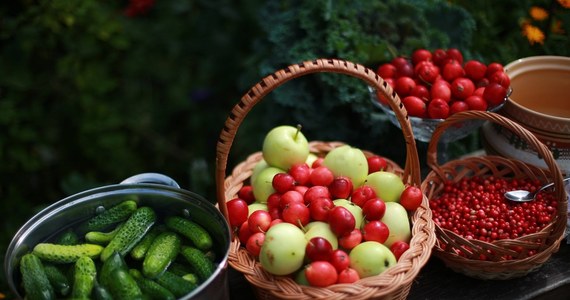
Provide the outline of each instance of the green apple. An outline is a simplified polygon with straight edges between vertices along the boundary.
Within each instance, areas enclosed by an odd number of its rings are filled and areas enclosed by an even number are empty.
[[[263,170],[268,167],[268,166],[267,162],[263,159],[260,160],[260,161],[256,163],[252,171],[252,175],[250,177],[250,183],[253,184],[258,174]]]
[[[348,145],[344,145],[333,149],[326,155],[323,161],[323,165],[330,169],[335,177],[341,176],[345,176],[351,179],[353,184],[354,188],[361,186],[365,181],[368,174],[368,164],[367,159],[362,150]]]
[[[298,128],[286,125],[282,125],[271,129],[264,138],[262,149],[263,157],[267,164],[287,171],[292,165],[306,162],[309,154],[309,148],[307,139]]]
[[[257,202],[257,201],[248,205],[248,218],[254,211],[261,210],[268,211],[268,207],[266,203]]]
[[[372,173],[367,176],[364,184],[370,186],[375,191],[376,195],[380,198],[385,202],[398,202],[403,191],[405,187],[403,180],[397,175],[391,172],[385,171],[378,171]]]
[[[298,271],[297,271],[294,277],[295,282],[300,285],[306,286],[310,286],[305,274],[305,267],[303,267]]]
[[[304,226],[305,236],[307,241],[314,237],[322,237],[330,242],[334,250],[338,248],[338,238],[331,229],[328,223],[320,221],[313,221]]]
[[[353,215],[355,219],[355,228],[359,229],[362,227],[364,218],[361,207],[346,199],[336,199],[332,201],[335,206],[342,206],[349,210]]]
[[[305,162],[310,168],[314,162],[318,159],[318,156],[317,155],[313,153],[309,153],[309,154],[306,161]]]
[[[405,208],[400,204],[396,202],[386,202],[386,210],[384,215],[381,221],[386,224],[389,230],[389,237],[383,244],[390,248],[392,244],[397,241],[403,241],[409,244],[411,237],[411,228],[408,214]]]
[[[384,245],[374,241],[367,241],[359,244],[351,250],[349,254],[350,262],[350,267],[356,270],[361,278],[379,275],[387,269],[397,263],[397,261],[394,255],[389,248]]]
[[[298,227],[289,223],[283,222],[271,226],[265,235],[265,239],[260,250],[259,260],[264,269],[270,273],[276,275],[287,275],[299,270],[304,265],[305,252],[307,241],[304,232]]]
[[[274,167],[266,167],[257,174],[255,180],[252,184],[252,188],[254,196],[256,201],[262,203],[266,203],[268,198],[271,194],[275,192],[272,184],[273,178],[276,174],[285,172],[284,170]]]

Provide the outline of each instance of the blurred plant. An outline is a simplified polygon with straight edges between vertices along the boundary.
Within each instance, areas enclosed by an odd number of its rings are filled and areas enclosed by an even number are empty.
[[[543,46],[553,40],[555,43],[562,42],[570,43],[570,40],[566,34],[564,26],[568,27],[568,18],[570,7],[570,1],[564,0],[552,1],[549,3],[547,7],[539,6],[531,6],[528,13],[530,18],[522,18],[521,25],[522,35],[527,38],[528,42],[532,45],[539,44]]]
[[[259,58],[258,70],[264,75],[294,63],[319,58],[340,58],[359,63],[375,69],[380,62],[391,60],[395,55],[408,55],[416,48],[457,47],[469,50],[475,23],[468,13],[462,8],[444,1],[379,1],[281,0],[268,2],[262,7],[259,19],[266,35],[258,38],[255,44],[256,54]],[[344,75],[332,74],[320,74],[296,79],[279,88],[268,97],[275,101],[266,105],[267,113],[263,124],[256,126],[265,130],[276,124],[297,122],[302,124],[306,134],[310,139],[339,140],[392,157],[397,161],[403,162],[405,152],[394,146],[403,138],[400,131],[394,130],[383,114],[375,110],[370,101],[366,85],[361,81]]]

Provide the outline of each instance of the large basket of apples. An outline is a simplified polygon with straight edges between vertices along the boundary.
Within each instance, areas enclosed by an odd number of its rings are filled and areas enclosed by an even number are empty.
[[[509,279],[523,276],[540,268],[559,248],[567,222],[567,198],[560,169],[557,165],[549,148],[523,127],[507,118],[495,113],[478,111],[468,111],[452,115],[437,127],[427,150],[427,163],[432,169],[422,183],[422,189],[429,199],[436,227],[437,241],[434,248],[434,255],[438,257],[450,268],[458,272],[475,278],[486,279]],[[440,165],[437,160],[437,144],[443,132],[454,125],[468,119],[476,119],[490,122],[512,132],[531,148],[535,150],[546,163],[547,169],[543,169],[522,161],[493,155],[468,157],[450,161]],[[537,194],[536,199],[528,202],[515,202],[507,199],[504,193],[515,190],[537,191],[545,183],[554,183],[554,190],[545,190]]]
[[[419,160],[411,127],[405,109],[391,87],[373,71],[361,65],[337,59],[319,59],[292,65],[264,78],[247,92],[232,110],[224,126],[218,142],[216,178],[218,206],[232,227],[233,234],[228,261],[231,267],[242,273],[260,299],[366,299],[377,298],[404,299],[408,294],[413,281],[430,256],[435,240],[434,226],[427,198],[418,187],[421,183]],[[289,80],[318,72],[339,73],[358,78],[379,90],[396,113],[406,141],[406,157],[404,169],[391,160],[340,142],[308,141],[298,127],[286,125],[277,126],[266,134],[261,150],[237,165],[230,174],[226,173],[228,157],[238,128],[248,112],[269,93]]]

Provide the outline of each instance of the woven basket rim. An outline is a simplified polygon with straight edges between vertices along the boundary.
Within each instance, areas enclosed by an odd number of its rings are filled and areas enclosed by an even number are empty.
[[[535,234],[523,236],[515,239],[499,240],[490,243],[478,240],[470,240],[441,227],[435,223],[437,240],[433,250],[433,255],[444,261],[446,265],[455,271],[472,277],[484,279],[506,279],[523,276],[530,272],[537,270],[553,253],[557,252],[565,230],[567,221],[567,199],[562,180],[562,174],[547,147],[528,131],[521,126],[507,118],[495,113],[483,112],[469,112],[458,114],[451,120],[446,122],[434,132],[434,137],[428,146],[428,163],[431,167],[431,171],[427,174],[422,183],[422,189],[430,199],[438,194],[437,188],[445,181],[456,181],[466,177],[483,176],[493,176],[503,178],[525,178],[538,179],[542,182],[552,177],[556,187],[555,197],[558,201],[557,214],[552,223]],[[547,163],[548,169],[543,169],[533,165],[514,158],[507,158],[496,155],[487,155],[467,157],[449,161],[441,165],[437,161],[437,142],[439,133],[452,124],[468,118],[478,118],[504,126],[508,128],[529,142],[544,158]],[[493,249],[506,250],[509,245],[540,247],[536,255],[501,261],[487,261],[459,255],[447,249],[451,248],[464,247],[473,251],[473,257],[483,253],[476,249]],[[534,242],[530,243],[530,239],[537,240],[544,240],[539,246]]]
[[[424,196],[421,207],[412,217],[414,227],[410,246],[416,247],[416,252],[406,251],[399,260],[400,268],[393,267],[379,275],[362,279],[353,284],[336,284],[325,288],[298,285],[290,276],[274,276],[263,269],[258,261],[242,247],[238,237],[232,238],[228,262],[230,266],[244,274],[245,279],[257,288],[266,289],[268,294],[272,297],[282,298],[311,296],[326,297],[327,299],[331,297],[366,299],[386,295],[397,292],[403,286],[410,287],[421,268],[410,268],[410,265],[415,263],[425,264],[429,258],[431,254],[418,257],[417,246],[422,246],[420,253],[431,250],[433,246],[431,241],[424,243],[425,239],[432,239],[435,244],[435,236],[425,233],[433,230],[433,222],[424,221],[431,218],[431,211],[426,209],[425,203],[428,199]],[[226,199],[228,201],[236,197],[236,193],[244,183],[244,174],[250,174],[255,164],[262,159],[262,152],[256,152],[249,155],[247,159],[238,164],[227,178],[225,185],[227,189]],[[345,144],[341,142],[310,141],[310,149],[333,148]],[[401,176],[404,172],[399,165],[387,158],[389,171]],[[295,286],[293,290],[274,288],[275,284],[287,287]],[[372,155],[375,153],[363,150],[366,155]]]
[[[227,159],[238,128],[249,111],[269,93],[287,81],[309,74],[327,72],[343,74],[360,79],[377,90],[388,103],[397,116],[406,144],[406,160],[401,177],[405,184],[421,186],[421,178],[419,160],[415,141],[407,113],[397,94],[393,91],[392,87],[373,71],[359,64],[339,59],[317,59],[289,66],[265,77],[250,89],[233,108],[228,117],[218,140],[216,162],[216,190],[219,209],[228,221],[226,202],[251,174],[251,167],[239,170],[259,157],[259,153],[253,154],[235,167],[231,175],[226,174]],[[317,297],[323,297],[336,299],[345,298],[362,299],[376,297],[405,298],[413,280],[430,257],[432,248],[435,242],[435,232],[427,198],[424,193],[422,203],[412,217],[412,238],[409,249],[400,257],[401,261],[378,276],[361,279],[358,284],[344,285],[334,285],[327,288],[302,287],[293,281],[272,275],[262,269],[256,267],[256,261],[247,255],[239,246],[234,235],[230,248],[229,264],[244,275],[258,293],[270,295],[271,298],[292,298],[307,299]]]

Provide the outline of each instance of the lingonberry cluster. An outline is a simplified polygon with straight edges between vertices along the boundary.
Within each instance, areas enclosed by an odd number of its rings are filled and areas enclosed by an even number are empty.
[[[514,239],[540,231],[554,219],[557,211],[557,200],[552,192],[543,192],[539,193],[536,200],[531,202],[517,203],[505,199],[504,192],[517,189],[525,189],[533,192],[541,186],[540,182],[536,180],[524,179],[514,179],[491,177],[473,177],[461,179],[457,182],[445,182],[442,194],[430,201],[430,207],[433,213],[434,222],[442,228],[450,230],[468,239],[475,239],[487,242],[491,242],[501,239]]]

